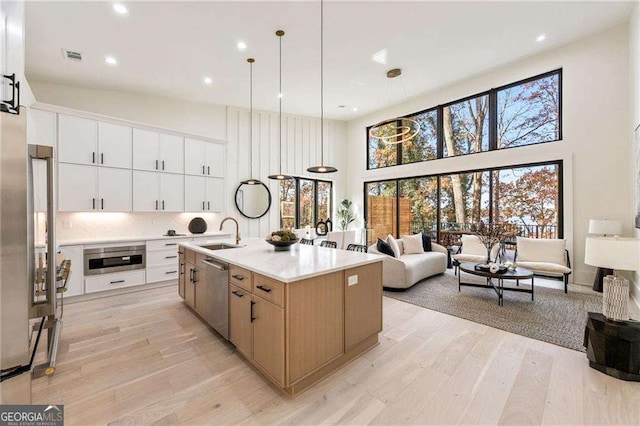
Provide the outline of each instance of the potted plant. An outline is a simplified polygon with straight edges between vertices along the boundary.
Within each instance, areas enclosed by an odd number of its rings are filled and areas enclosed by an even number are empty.
[[[355,214],[352,209],[352,201],[345,199],[343,199],[337,211],[339,229],[343,231],[347,230],[349,225],[356,220]]]

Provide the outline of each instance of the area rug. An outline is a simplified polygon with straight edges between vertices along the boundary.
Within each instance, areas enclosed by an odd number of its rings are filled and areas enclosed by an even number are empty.
[[[418,283],[406,291],[384,291],[385,296],[472,321],[535,339],[584,352],[583,341],[585,327],[587,319],[587,312],[602,312],[602,295],[571,292],[565,294],[562,290],[535,286],[535,300],[531,301],[531,294],[504,291],[504,306],[498,306],[498,298],[493,289],[470,287],[463,287],[458,293],[458,279],[448,270],[445,274],[429,278]],[[479,278],[464,274],[462,282],[484,282]],[[505,288],[513,284],[505,282]],[[522,281],[521,286],[530,287]]]

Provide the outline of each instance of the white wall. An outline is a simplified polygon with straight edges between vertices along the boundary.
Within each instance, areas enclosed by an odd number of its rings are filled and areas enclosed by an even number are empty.
[[[25,106],[29,106],[33,103],[34,98],[28,82],[25,77],[25,32],[24,23],[25,6],[24,1],[8,1],[4,0],[0,2],[0,72],[5,75],[16,74],[16,80],[20,82],[21,88],[21,105]],[[4,78],[2,81],[3,99],[10,99],[10,92],[8,86],[5,86]]]
[[[223,106],[173,100],[164,98],[123,92],[101,90],[39,82],[33,82],[32,86],[38,102],[109,116],[216,139],[227,140],[227,177],[226,200],[227,214],[239,219],[241,234],[246,237],[260,237],[279,228],[279,183],[267,179],[268,175],[278,172],[278,114],[272,112],[254,111],[253,132],[254,177],[261,179],[270,189],[272,196],[271,210],[262,219],[250,220],[242,217],[236,209],[234,199],[235,191],[240,181],[249,178],[250,159],[249,150],[249,109],[228,108]],[[75,214],[59,213],[58,224],[58,240],[125,235],[129,231],[144,230],[143,234],[157,234],[171,228],[186,233],[186,226],[193,215],[188,214],[146,213],[114,214],[113,224],[108,226],[93,226],[105,223],[106,215],[90,213]],[[305,171],[308,166],[320,164],[319,128],[320,119],[283,114],[283,172],[300,176],[311,176]],[[325,164],[337,165],[339,172],[331,175],[317,177],[334,181],[334,198],[339,197],[344,191],[344,149],[346,137],[346,122],[325,120]],[[208,222],[210,229],[217,229],[223,215],[202,215]],[[66,229],[61,226],[66,221],[71,222],[74,228]]]
[[[351,166],[347,173],[348,195],[357,205],[361,217],[363,198],[363,181],[466,170],[478,168],[553,160],[564,160],[564,180],[565,236],[573,256],[574,281],[580,283],[592,283],[596,269],[584,264],[584,245],[589,218],[606,218],[623,220],[625,235],[631,235],[632,223],[629,217],[632,201],[628,195],[632,186],[630,167],[627,157],[629,150],[629,102],[628,25],[623,25],[567,45],[533,56],[456,83],[407,102],[348,123],[348,156]],[[438,160],[370,171],[366,170],[366,127],[383,119],[418,111],[552,70],[563,67],[563,141],[513,149]]]
[[[636,5],[632,14],[629,25],[629,53],[630,87],[631,121],[628,130],[629,139],[631,139],[629,157],[631,161],[630,171],[631,171],[630,182],[636,182],[636,177],[639,172],[637,164],[640,160],[638,157],[640,150],[640,141],[636,140],[634,133],[634,129],[640,125],[640,5]],[[636,205],[640,205],[638,189],[632,184],[630,199],[634,201],[631,211],[631,216],[630,220],[633,221],[636,214]],[[640,307],[640,276],[637,272],[633,277],[632,293],[635,298],[636,302]],[[640,229],[635,229],[635,236],[640,238]]]

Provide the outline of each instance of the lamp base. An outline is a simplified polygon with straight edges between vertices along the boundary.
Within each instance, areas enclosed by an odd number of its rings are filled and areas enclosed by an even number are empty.
[[[626,278],[612,275],[608,275],[603,280],[604,287],[603,302],[603,313],[607,320],[620,321],[627,321],[629,318],[628,310],[629,290],[629,282]]]

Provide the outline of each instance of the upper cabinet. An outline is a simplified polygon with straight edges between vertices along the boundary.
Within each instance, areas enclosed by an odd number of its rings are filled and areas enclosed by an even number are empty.
[[[185,174],[189,175],[193,175],[217,177],[224,177],[225,173],[224,169],[225,159],[225,146],[220,144],[193,139],[185,138]]]
[[[56,114],[52,112],[29,108],[27,114],[27,140],[29,144],[34,144],[55,147],[56,135]]]
[[[139,129],[133,129],[133,168],[137,170],[152,171],[156,171],[182,174],[184,170],[184,138],[179,136],[164,134],[157,132]]]
[[[101,122],[94,120],[60,114],[58,121],[59,125],[58,158],[60,162],[77,164],[94,165],[122,168],[131,168],[132,162],[132,128],[124,126]]]

